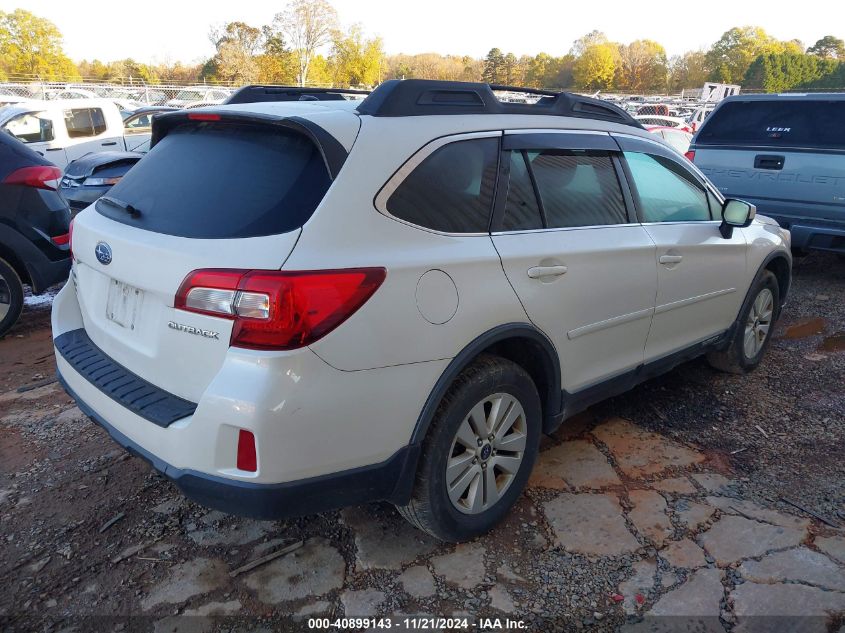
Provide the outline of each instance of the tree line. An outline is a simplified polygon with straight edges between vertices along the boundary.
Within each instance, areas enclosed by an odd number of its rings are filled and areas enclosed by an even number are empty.
[[[371,87],[388,78],[419,78],[476,81],[556,90],[613,91],[636,93],[671,92],[701,87],[705,81],[741,84],[743,88],[769,91],[845,88],[845,41],[828,34],[807,48],[799,40],[778,40],[756,26],[732,27],[706,50],[694,50],[670,58],[660,43],[646,38],[627,43],[611,42],[604,33],[595,30],[574,41],[568,52],[557,56],[543,52],[519,57],[495,47],[483,58],[429,53],[413,55],[385,53],[381,37],[367,35],[360,24],[342,28],[335,10],[327,0],[293,0],[266,25],[255,26],[238,21],[210,28],[209,37],[216,53],[202,64],[169,63],[145,64],[129,59],[108,62],[94,60],[75,63],[63,53],[61,32],[54,23],[22,9],[0,13],[0,81],[15,79],[81,81],[140,81],[148,84],[216,82],[230,84],[261,83],[363,87]]]

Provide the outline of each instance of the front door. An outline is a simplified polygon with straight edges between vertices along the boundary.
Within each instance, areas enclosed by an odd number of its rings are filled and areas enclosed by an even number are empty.
[[[658,285],[654,317],[645,350],[645,361],[658,359],[724,332],[737,317],[745,292],[742,285],[746,275],[746,241],[742,229],[733,230],[733,236],[727,239],[720,234],[721,205],[702,179],[686,165],[686,160],[661,144],[632,137],[619,136],[617,140],[624,151],[624,158],[631,177],[631,189],[644,227],[655,244]]]
[[[655,247],[647,232],[637,221],[620,180],[619,148],[608,134],[549,132],[539,133],[507,132],[503,142],[502,181],[508,183],[502,200],[498,200],[492,238],[508,278],[532,322],[551,338],[560,356],[563,389],[571,394],[640,366],[651,321],[656,290]]]

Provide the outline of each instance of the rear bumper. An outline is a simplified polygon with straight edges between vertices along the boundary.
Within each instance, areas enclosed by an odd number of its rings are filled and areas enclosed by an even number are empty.
[[[236,514],[266,519],[300,515],[378,499],[401,503],[409,496],[419,449],[410,439],[425,393],[409,393],[406,385],[436,380],[447,361],[349,372],[333,369],[307,348],[280,354],[233,349],[197,401],[195,411],[172,420],[161,418],[162,411],[151,409],[165,392],[154,385],[156,378],[133,375],[107,355],[108,347],[79,351],[85,326],[73,282],[65,286],[54,300],[52,316],[57,368],[62,384],[84,412],[107,431],[117,443],[146,460],[172,481],[188,496],[202,504]],[[256,440],[258,471],[249,473],[236,468],[237,440],[240,428],[252,432]],[[129,385],[134,391],[127,393],[120,385]],[[126,380],[139,382],[135,388]]]
[[[800,204],[739,196],[743,199],[755,205],[759,213],[777,221],[780,226],[789,230],[791,234],[791,248],[802,250],[821,250],[845,253],[845,210],[837,209],[829,211],[828,217],[820,217],[818,209],[812,209],[808,212],[801,208]]]
[[[414,469],[420,449],[419,445],[407,445],[382,463],[296,481],[277,484],[260,484],[223,478],[187,469],[180,469],[164,461],[124,435],[89,406],[73,391],[59,371],[59,381],[81,410],[93,421],[107,431],[113,440],[132,454],[143,459],[172,482],[189,498],[205,506],[233,514],[268,520],[304,515],[377,500],[401,502],[406,499],[413,479]]]

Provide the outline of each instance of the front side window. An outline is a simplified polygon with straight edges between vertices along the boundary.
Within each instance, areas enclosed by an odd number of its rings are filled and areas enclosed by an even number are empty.
[[[71,109],[64,112],[66,126],[69,138],[80,138],[94,136],[98,135],[104,132],[106,128],[103,112],[100,108],[84,108],[79,109]]]
[[[543,221],[528,169],[528,157],[525,151],[511,151],[510,156],[510,172],[507,198],[502,225],[502,231],[513,231],[537,229],[543,228]]]
[[[487,233],[496,178],[499,138],[485,138],[452,142],[438,149],[422,161],[404,180],[386,201],[387,211],[395,217],[419,226],[448,233]]]
[[[626,223],[627,219],[623,196],[618,178],[609,152],[597,150],[545,150],[526,152],[538,190],[548,228],[612,225]]]
[[[664,157],[638,152],[625,152],[625,157],[628,164],[639,199],[643,222],[676,222],[709,221],[711,216],[705,191],[685,169],[673,160]]]
[[[124,125],[127,133],[135,133],[150,132],[152,123],[152,113],[145,113],[137,116],[132,117],[125,122]]]
[[[3,128],[24,143],[48,142],[54,140],[54,132],[52,122],[45,113],[25,113],[12,118]]]

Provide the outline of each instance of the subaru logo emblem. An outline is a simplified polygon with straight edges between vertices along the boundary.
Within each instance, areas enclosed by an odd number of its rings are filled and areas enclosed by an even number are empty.
[[[112,260],[112,251],[110,246],[106,243],[101,241],[96,244],[95,249],[95,255],[97,259],[101,264],[106,265],[110,264]]]

